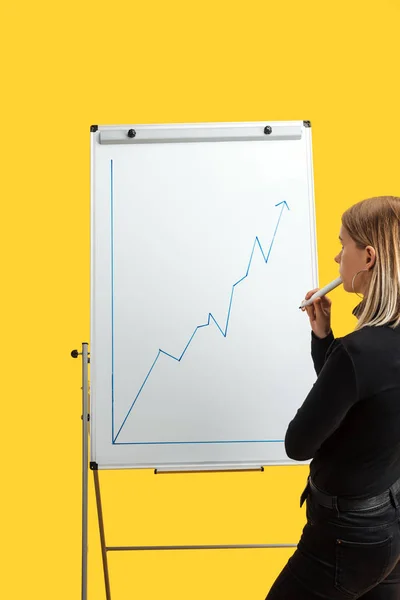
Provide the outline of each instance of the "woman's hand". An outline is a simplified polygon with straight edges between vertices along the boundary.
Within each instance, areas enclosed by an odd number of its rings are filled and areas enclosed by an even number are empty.
[[[302,310],[307,312],[312,330],[318,338],[324,338],[331,332],[331,302],[326,295],[318,298],[310,305],[302,309]],[[308,300],[319,288],[310,291],[306,294],[305,299]]]

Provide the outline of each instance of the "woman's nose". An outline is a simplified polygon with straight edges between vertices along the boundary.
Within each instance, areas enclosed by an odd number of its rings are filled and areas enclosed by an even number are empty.
[[[336,255],[334,259],[336,263],[340,263],[340,253],[337,255]]]

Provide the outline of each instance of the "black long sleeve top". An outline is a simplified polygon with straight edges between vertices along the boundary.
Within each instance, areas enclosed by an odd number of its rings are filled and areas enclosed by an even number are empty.
[[[332,333],[320,340],[312,333],[311,352],[317,379],[307,397],[288,427],[285,439],[285,446],[288,457],[299,461],[312,459],[310,466],[310,475],[317,486],[328,493],[341,496],[368,496],[380,493],[392,485],[400,476],[400,327],[394,329],[388,326],[371,327],[367,326],[335,340]]]

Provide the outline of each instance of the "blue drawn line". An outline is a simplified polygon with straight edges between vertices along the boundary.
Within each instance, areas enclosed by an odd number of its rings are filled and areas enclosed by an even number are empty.
[[[174,356],[163,350],[159,349],[151,367],[146,376],[121,425],[112,443],[115,444],[118,437],[143,389],[157,362],[161,354],[163,354],[178,362],[181,361],[194,337],[198,330],[204,327],[208,327],[212,320],[215,324],[223,336],[226,338],[228,329],[234,292],[236,286],[246,279],[249,273],[255,249],[258,244],[265,263],[268,262],[271,251],[282,216],[283,211],[285,207],[290,210],[286,201],[282,201],[274,206],[282,206],[269,249],[266,256],[258,237],[256,236],[252,249],[249,261],[245,275],[236,282],[232,287],[226,323],[224,328],[221,327],[213,315],[209,312],[207,322],[196,327],[179,357]],[[149,443],[162,443],[160,442],[146,442]],[[112,435],[114,432],[114,425],[112,429]],[[275,441],[273,440],[262,440],[265,441]],[[274,440],[278,442],[283,440]],[[213,444],[218,442],[209,442]],[[202,443],[200,442],[191,442],[194,443]],[[113,415],[114,413],[114,405],[113,407]]]
[[[112,398],[112,443],[114,443],[114,187],[113,164],[113,160],[111,160],[110,169],[110,186],[111,208],[111,279],[111,310],[112,314],[111,321],[111,329],[112,327],[111,336],[112,355],[111,376]]]

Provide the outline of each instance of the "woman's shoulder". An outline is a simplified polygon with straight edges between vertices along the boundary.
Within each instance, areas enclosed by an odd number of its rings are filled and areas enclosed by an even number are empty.
[[[368,397],[387,387],[400,387],[400,328],[393,329],[389,326],[365,326],[348,334],[340,339],[340,343],[344,348],[352,363],[358,387],[360,398]]]
[[[350,355],[355,355],[367,353],[378,353],[395,352],[400,356],[400,327],[394,328],[387,325],[382,325],[378,326],[365,326],[359,329],[355,330],[344,336],[338,339]]]

